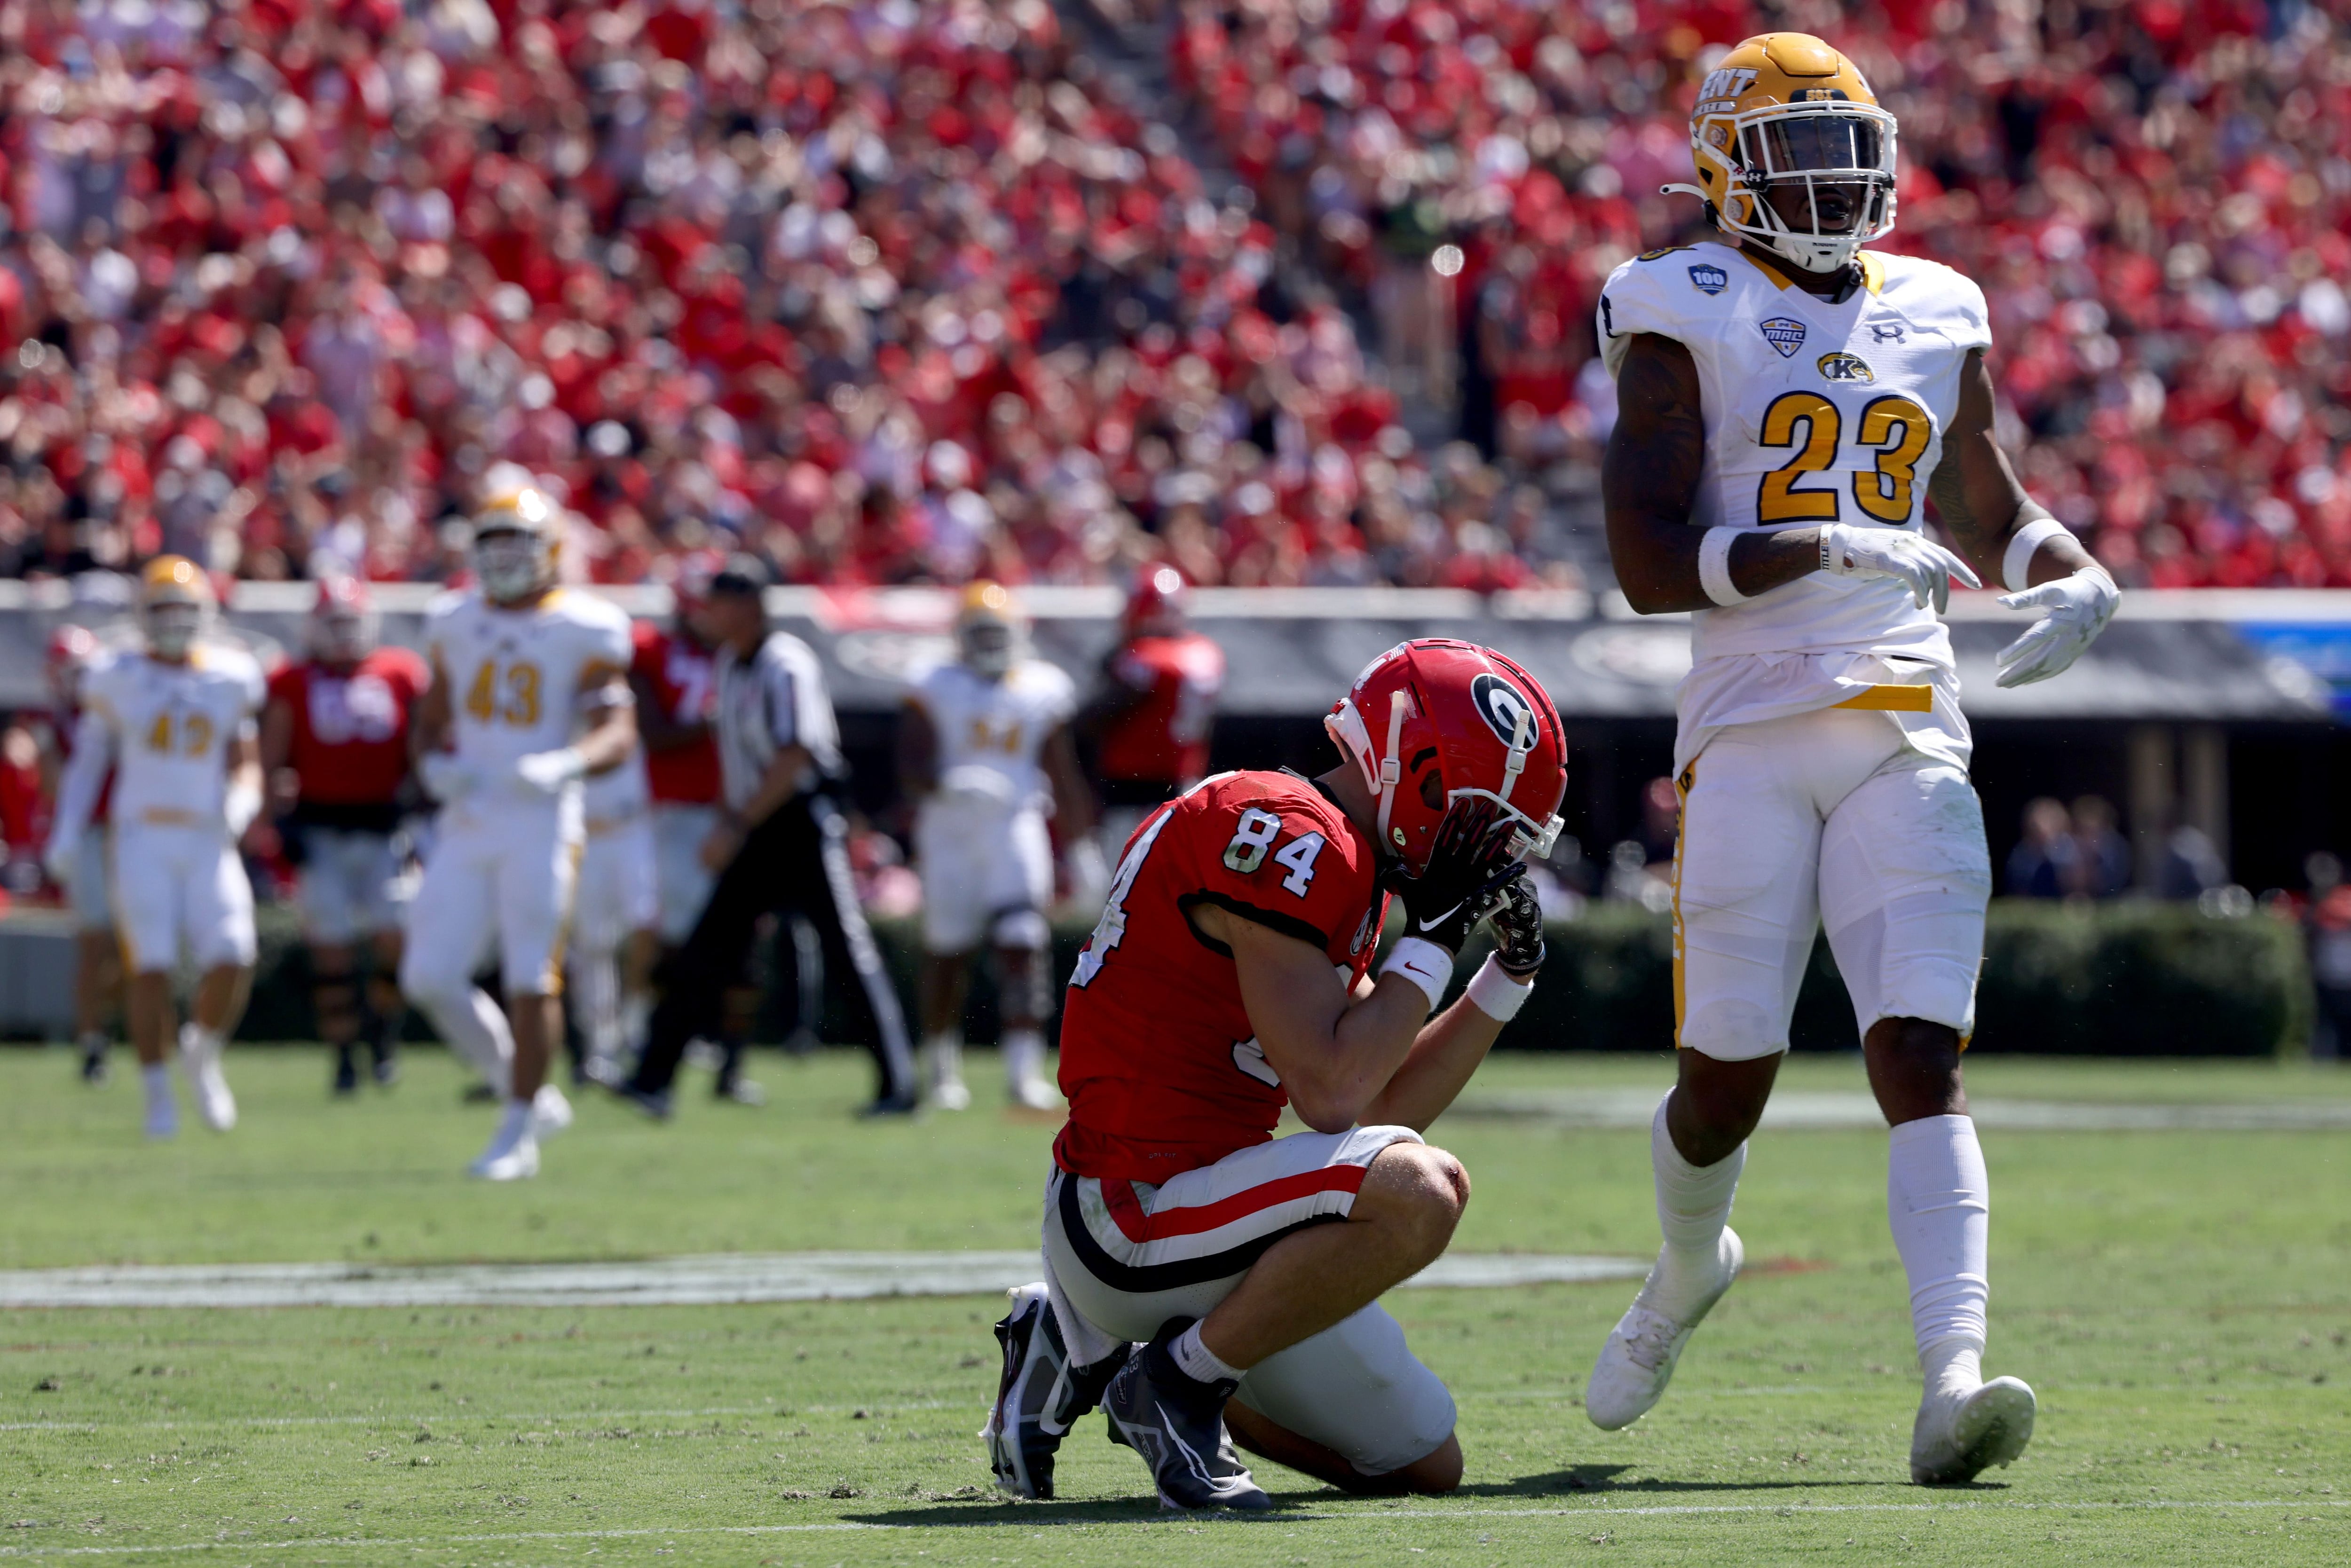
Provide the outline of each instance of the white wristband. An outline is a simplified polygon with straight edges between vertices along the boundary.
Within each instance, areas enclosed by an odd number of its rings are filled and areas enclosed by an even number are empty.
[[[1453,955],[1439,945],[1422,938],[1406,936],[1399,938],[1380,968],[1381,975],[1401,975],[1413,982],[1426,995],[1430,1010],[1437,1009],[1453,974]]]
[[[1729,559],[1732,546],[1745,530],[1726,526],[1708,528],[1702,538],[1698,558],[1698,568],[1701,588],[1710,601],[1718,606],[1729,607],[1746,602],[1751,596],[1740,592],[1731,581]]]
[[[2002,577],[2005,587],[2011,591],[2022,591],[2030,586],[2029,574],[2032,561],[2043,543],[2056,535],[2074,538],[2069,529],[2053,517],[2045,516],[2024,525],[2012,535],[2005,550],[2002,566]]]
[[[1498,1021],[1507,1022],[1515,1017],[1531,994],[1533,979],[1520,980],[1503,969],[1494,956],[1489,955],[1467,986],[1465,995],[1471,1003]]]

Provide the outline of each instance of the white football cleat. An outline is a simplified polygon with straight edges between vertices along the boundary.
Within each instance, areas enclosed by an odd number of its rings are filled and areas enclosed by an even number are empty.
[[[534,1137],[549,1136],[569,1128],[574,1121],[574,1111],[569,1100],[553,1082],[545,1082],[537,1092],[531,1103],[531,1127]]]
[[[1061,1108],[1061,1099],[1054,1086],[1040,1074],[1029,1074],[1014,1079],[1008,1086],[1011,1099],[1017,1104],[1033,1111],[1049,1112]]]
[[[971,1094],[962,1077],[962,1053],[960,1046],[944,1047],[932,1043],[923,1047],[924,1077],[928,1081],[922,1098],[927,1108],[954,1112],[967,1110],[971,1103]]]
[[[1985,1469],[2006,1466],[2022,1455],[2032,1437],[2038,1401],[2030,1386],[2013,1376],[2001,1376],[1966,1391],[1930,1390],[1924,1397],[1914,1424],[1911,1467],[1914,1482],[1924,1486],[1968,1483]]]
[[[181,1064],[194,1094],[199,1116],[213,1130],[224,1133],[235,1127],[238,1107],[220,1065],[221,1044],[216,1038],[209,1038],[193,1025],[183,1025],[180,1034]]]
[[[1584,1402],[1588,1419],[1604,1430],[1617,1430],[1635,1421],[1659,1400],[1669,1384],[1680,1354],[1692,1333],[1735,1280],[1743,1261],[1743,1247],[1736,1233],[1726,1228],[1721,1236],[1715,1271],[1692,1298],[1686,1288],[1677,1291],[1685,1303],[1662,1310],[1656,1304],[1660,1294],[1659,1278],[1666,1262],[1663,1251],[1633,1304],[1609,1334],[1590,1376]]]
[[[490,1143],[469,1168],[470,1175],[492,1181],[510,1181],[536,1176],[539,1166],[538,1146],[534,1133],[535,1113],[529,1107],[517,1104],[509,1106]]]

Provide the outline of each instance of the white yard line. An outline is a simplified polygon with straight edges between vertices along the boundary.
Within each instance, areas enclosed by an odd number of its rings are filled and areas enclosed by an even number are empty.
[[[1771,1514],[1785,1517],[1893,1513],[2147,1511],[2345,1508],[2351,1500],[2153,1500],[2142,1501],[1938,1501],[1918,1503],[1602,1505],[1546,1509],[1475,1508],[1452,1509],[1372,1508],[1343,1513],[1278,1512],[1271,1515],[1164,1513],[1152,1519],[1030,1517],[1023,1510],[953,1523],[841,1521],[791,1524],[534,1531],[402,1538],[325,1537],[266,1542],[209,1541],[162,1544],[24,1548],[0,1545],[0,1560],[171,1552],[410,1548],[581,1541],[803,1534],[850,1531],[985,1528],[1037,1530],[1123,1524],[1143,1527],[1207,1523],[1233,1525],[1365,1523],[1395,1520],[1563,1519]]]
[[[995,1293],[1040,1278],[1041,1262],[1033,1251],[829,1252],[721,1255],[601,1264],[468,1264],[399,1266],[345,1263],[112,1266],[0,1272],[0,1309],[112,1307],[209,1308],[256,1307],[666,1306],[863,1299],[875,1297]],[[1449,1255],[1406,1283],[1407,1287],[1478,1287],[1640,1279],[1647,1270],[1643,1260],[1610,1257],[1497,1254]]]
[[[1991,1130],[2017,1132],[2162,1131],[2333,1131],[2351,1129],[2351,1099],[2247,1103],[2123,1103],[1971,1098],[1970,1113],[1979,1124]],[[1653,1088],[1599,1090],[1531,1090],[1466,1094],[1447,1114],[1462,1119],[1526,1119],[1576,1128],[1647,1130],[1661,1092]],[[1873,1096],[1863,1091],[1784,1091],[1772,1095],[1761,1124],[1767,1129],[1800,1130],[1884,1129],[1884,1117]]]

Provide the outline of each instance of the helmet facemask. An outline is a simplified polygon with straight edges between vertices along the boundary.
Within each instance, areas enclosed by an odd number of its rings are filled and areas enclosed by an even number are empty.
[[[1768,105],[1741,114],[1708,120],[1693,134],[1698,159],[1726,171],[1726,193],[1715,214],[1717,224],[1810,272],[1831,273],[1847,265],[1864,246],[1891,232],[1895,225],[1896,122],[1890,113],[1873,105],[1846,102]],[[1773,203],[1795,193],[1794,217]],[[1822,225],[1824,207],[1844,220],[1828,228]]]
[[[160,657],[174,661],[185,658],[201,633],[204,622],[204,605],[191,601],[169,601],[150,605],[144,613],[144,629],[150,650]]]
[[[1017,655],[1018,640],[1013,625],[997,618],[975,618],[957,629],[959,660],[967,667],[988,680],[1000,680],[1009,672]]]
[[[486,529],[476,534],[474,549],[475,569],[486,594],[494,601],[519,600],[535,592],[552,577],[551,550],[545,540],[526,528],[508,527]]]

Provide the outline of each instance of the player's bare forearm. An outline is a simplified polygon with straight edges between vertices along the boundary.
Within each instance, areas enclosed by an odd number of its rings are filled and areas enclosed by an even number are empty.
[[[1426,1014],[1426,997],[1413,981],[1400,976],[1383,977],[1362,998],[1352,998],[1323,951],[1312,944],[1215,904],[1199,904],[1190,914],[1196,929],[1232,951],[1245,1011],[1260,1049],[1280,1079],[1292,1108],[1308,1126],[1318,1132],[1340,1132],[1356,1124],[1366,1108],[1388,1084],[1413,1050]]]
[[[436,657],[432,665],[433,679],[418,701],[412,720],[410,735],[411,758],[414,759],[445,749],[453,714],[447,681]]]
[[[1363,1124],[1404,1125],[1422,1133],[1449,1107],[1486,1058],[1504,1025],[1463,996],[1423,1027],[1404,1063],[1361,1114]]]
[[[1970,351],[1961,374],[1959,404],[1945,437],[1938,464],[1929,481],[1929,492],[1943,528],[1953,546],[1989,584],[2001,581],[2008,541],[2019,527],[2039,515],[1994,437],[1995,392],[1981,350]],[[2028,587],[2066,576],[2095,562],[2071,535],[2056,535],[2042,542],[2028,570]]]
[[[1091,832],[1094,822],[1093,795],[1080,766],[1074,741],[1068,726],[1063,726],[1048,737],[1043,749],[1045,769],[1054,795],[1054,824],[1065,845]]]
[[[1652,334],[1635,336],[1617,378],[1618,415],[1603,459],[1603,496],[1608,542],[1619,586],[1636,612],[1654,613],[1704,609],[1710,603],[1700,583],[1697,559],[1704,531],[1690,524],[1706,446],[1700,388],[1694,361],[1683,344]],[[1772,533],[1753,532],[1734,541],[1729,570],[1734,586],[1748,595],[1761,593],[1819,569],[1819,542],[1815,528],[1790,528]]]
[[[590,727],[575,743],[589,775],[606,773],[620,766],[636,747],[638,741],[634,705],[614,693],[616,698],[591,711]]]

